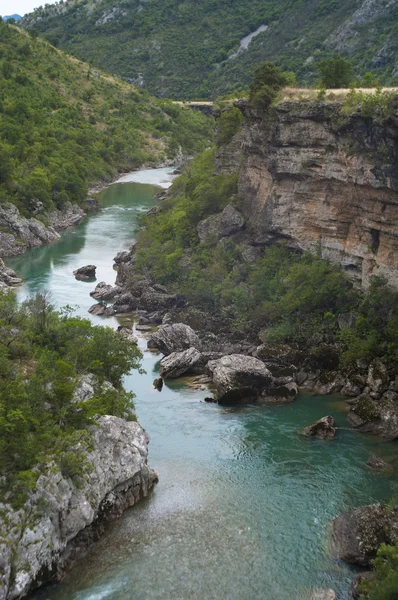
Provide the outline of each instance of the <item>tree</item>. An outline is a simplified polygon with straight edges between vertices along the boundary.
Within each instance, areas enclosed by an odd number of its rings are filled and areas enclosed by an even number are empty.
[[[255,70],[252,82],[249,87],[249,99],[252,105],[258,108],[267,109],[272,103],[281,89],[287,84],[288,80],[286,76],[276,65],[271,62],[264,62]]]
[[[321,86],[327,89],[340,88],[349,87],[353,76],[353,70],[351,62],[341,57],[334,58],[325,60],[319,63],[318,68],[322,77],[321,82]]]

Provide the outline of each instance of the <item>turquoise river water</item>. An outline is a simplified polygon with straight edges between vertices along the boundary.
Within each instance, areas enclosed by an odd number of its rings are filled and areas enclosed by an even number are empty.
[[[386,476],[370,472],[364,464],[372,451],[398,466],[398,446],[351,431],[346,427],[344,403],[336,397],[299,397],[293,404],[282,406],[251,406],[228,408],[202,402],[207,391],[191,391],[185,379],[168,383],[160,394],[151,387],[161,356],[145,351],[146,341],[142,335],[139,343],[144,352],[143,365],[147,374],[134,373],[126,378],[125,385],[136,393],[136,408],[139,419],[150,435],[150,463],[159,472],[160,480],[151,496],[108,527],[106,533],[81,564],[77,565],[60,584],[47,586],[32,597],[43,600],[288,600],[309,598],[311,587],[332,587],[340,600],[347,599],[354,571],[331,556],[328,547],[328,521],[349,507],[388,498],[392,481]],[[113,184],[100,194],[104,210],[87,218],[78,226],[63,233],[60,243],[33,250],[8,262],[26,282],[17,292],[20,301],[39,290],[49,289],[57,306],[75,305],[78,313],[87,317],[87,310],[93,302],[89,296],[94,284],[75,280],[71,271],[85,264],[97,264],[97,281],[115,282],[112,258],[133,241],[138,214],[154,205],[155,185],[170,180],[170,169],[134,173],[134,181]],[[299,436],[296,430],[327,414],[334,415],[340,428],[336,440],[329,442],[309,440]],[[92,317],[93,321],[115,327],[126,319]]]

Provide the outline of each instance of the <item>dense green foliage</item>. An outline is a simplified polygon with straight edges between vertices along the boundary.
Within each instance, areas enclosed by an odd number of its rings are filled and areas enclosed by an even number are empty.
[[[114,176],[119,171],[125,171],[143,164],[152,164],[173,156],[180,150],[190,153],[206,147],[211,136],[211,120],[194,111],[184,109],[167,101],[156,101],[146,92],[92,70],[86,65],[68,57],[43,40],[31,38],[6,23],[0,22],[0,201],[13,201],[25,214],[30,214],[42,206],[46,210],[56,207],[61,209],[66,201],[80,201],[86,197],[88,184]]]
[[[321,83],[323,87],[327,89],[334,88],[346,88],[350,86],[353,76],[353,70],[351,62],[341,57],[337,57],[335,58],[327,59],[320,62],[318,67],[321,74]]]
[[[270,107],[272,103],[276,98],[279,92],[287,83],[287,78],[273,63],[265,62],[256,69],[249,87],[249,99],[252,105],[265,110]]]
[[[153,0],[144,3],[139,0],[62,0],[58,4],[41,7],[22,19],[22,27],[34,28],[52,42],[97,66],[119,75],[137,80],[142,79],[146,88],[156,95],[178,99],[193,99],[214,97],[247,87],[255,66],[265,60],[271,60],[287,71],[294,71],[301,83],[315,83],[318,78],[317,63],[340,53],[352,59],[356,77],[375,70],[383,83],[397,84],[395,69],[397,58],[396,39],[398,23],[398,6],[393,3],[381,2],[349,21],[363,3],[353,0],[205,0],[200,2],[173,0]],[[254,32],[263,24],[269,27],[253,38],[247,51],[239,51],[241,39]]]
[[[110,328],[94,326],[87,320],[71,316],[69,311],[61,313],[55,311],[46,295],[38,295],[21,306],[17,305],[14,294],[3,291],[0,296],[0,471],[2,486],[13,490],[15,503],[23,502],[25,490],[33,486],[42,468],[53,461],[65,476],[79,478],[89,467],[84,460],[84,449],[89,447],[88,425],[95,424],[96,416],[108,414],[134,419],[132,395],[125,392],[121,386],[122,377],[134,368],[139,368],[140,352],[135,346],[127,342]],[[84,402],[77,400],[74,396],[81,375],[92,372],[97,378],[96,394],[92,399]],[[103,385],[104,380],[115,386]]]
[[[376,558],[373,562],[372,567],[373,578],[369,581],[363,582],[361,586],[362,597],[367,600],[397,600],[398,596],[398,539],[393,546],[382,544],[379,549]]]
[[[296,252],[277,245],[265,248],[262,255],[252,263],[244,259],[245,246],[229,238],[199,240],[196,229],[201,220],[221,211],[229,203],[239,209],[235,175],[214,175],[214,151],[207,151],[195,159],[184,173],[173,184],[171,197],[162,203],[162,211],[155,216],[144,217],[145,228],[140,234],[136,265],[140,272],[184,294],[192,306],[217,316],[219,327],[224,326],[237,335],[249,336],[264,330],[267,341],[271,343],[287,343],[299,348],[305,346],[312,367],[330,369],[353,366],[358,358],[368,361],[376,357],[382,357],[393,371],[398,363],[398,294],[390,291],[383,278],[375,277],[367,293],[363,294],[353,288],[352,282],[335,267],[315,254]],[[355,327],[341,331],[338,322],[339,315],[351,311],[356,317]]]

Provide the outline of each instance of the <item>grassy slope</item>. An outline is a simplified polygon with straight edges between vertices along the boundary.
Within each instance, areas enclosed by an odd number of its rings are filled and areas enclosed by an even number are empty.
[[[181,148],[184,152],[192,153],[207,146],[211,137],[211,121],[199,113],[174,106],[171,102],[155,100],[146,92],[111,76],[92,69],[87,65],[55,48],[41,38],[35,39],[15,27],[0,22],[0,201],[12,201],[27,214],[31,213],[39,200],[45,208],[60,207],[67,201],[79,201],[85,198],[88,184],[114,176],[118,172],[172,158]]]
[[[276,60],[286,70],[294,70],[302,82],[312,82],[316,78],[316,59],[338,52],[340,47],[328,39],[362,4],[356,0],[220,0],[204,0],[199,3],[187,0],[183,3],[176,0],[152,0],[144,4],[136,0],[69,0],[61,4],[40,9],[23,19],[22,26],[36,28],[62,47],[87,60],[122,76],[136,78],[142,73],[147,89],[156,94],[179,99],[208,97],[242,88],[249,81],[253,66],[264,59]],[[374,67],[373,60],[382,47],[388,48],[386,63],[375,68],[385,83],[394,84],[392,75],[398,55],[395,38],[398,8],[390,8],[387,15],[383,14],[356,29],[356,36],[350,34],[348,38],[358,40],[358,45],[350,49],[359,75]],[[255,38],[247,51],[234,60],[228,60],[228,56],[239,48],[239,40],[262,24],[269,24],[269,30]],[[315,61],[305,62],[312,56]]]

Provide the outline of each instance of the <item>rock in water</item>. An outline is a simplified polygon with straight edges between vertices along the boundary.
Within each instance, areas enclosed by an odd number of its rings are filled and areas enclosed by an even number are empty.
[[[0,599],[14,599],[22,598],[31,590],[63,571],[81,557],[83,551],[92,540],[96,528],[100,531],[101,522],[120,516],[123,511],[147,495],[157,479],[156,475],[147,465],[148,439],[146,434],[137,422],[128,421],[112,416],[103,416],[98,419],[98,424],[88,429],[93,443],[86,457],[93,470],[82,478],[78,487],[51,464],[46,472],[40,474],[35,488],[22,508],[17,510],[3,502],[0,506]]]
[[[102,300],[107,301],[114,299],[122,292],[121,288],[117,286],[113,287],[105,282],[99,282],[95,288],[94,291],[90,292],[90,296],[98,300]]]
[[[161,377],[154,379],[153,384],[154,388],[158,391],[161,392],[163,387],[163,378]]]
[[[195,372],[195,367],[203,362],[201,353],[195,348],[190,348],[190,349],[180,352],[173,353],[163,358],[160,363],[160,373],[163,378],[177,378],[187,373]]]
[[[132,328],[127,326],[119,326],[116,331],[118,333],[127,341],[136,345],[138,344],[138,340],[135,336]]]
[[[387,463],[379,457],[373,454],[374,455],[371,455],[366,463],[366,465],[375,470],[380,471],[392,471],[393,469],[392,465],[391,465]]]
[[[4,286],[11,287],[19,285],[23,283],[23,280],[17,277],[16,272],[6,266],[0,257],[0,283],[4,283]]]
[[[207,367],[219,394],[218,402],[221,404],[246,400],[250,401],[257,399],[265,389],[271,385],[273,379],[271,373],[261,361],[253,357],[237,354],[231,354],[220,359],[209,361]]]
[[[304,428],[300,430],[300,433],[308,437],[315,437],[319,439],[334,439],[336,434],[336,426],[335,419],[331,416],[325,416],[320,419],[316,422],[311,425]]]
[[[352,509],[332,520],[332,544],[334,551],[338,558],[348,563],[366,567],[370,565],[371,560],[375,557],[380,544],[385,543],[389,544],[393,543],[398,527],[398,511],[392,511],[383,505],[375,504]]]
[[[81,280],[91,280],[95,279],[96,271],[96,266],[94,265],[86,265],[72,272],[74,274],[76,279]]]
[[[174,352],[181,352],[192,347],[200,350],[200,340],[196,333],[189,326],[182,323],[178,323],[170,325],[161,325],[157,331],[153,333],[147,344],[149,349],[156,348],[166,356]]]

